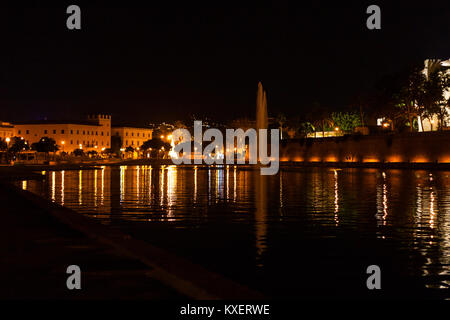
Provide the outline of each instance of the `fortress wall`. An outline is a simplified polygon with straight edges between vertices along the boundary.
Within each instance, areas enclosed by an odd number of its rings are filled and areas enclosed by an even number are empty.
[[[450,131],[442,132],[406,133],[400,134],[364,136],[351,135],[342,137],[322,138],[311,138],[282,141],[280,145],[280,161],[315,162],[352,162],[365,163],[374,162],[397,163],[450,163]]]

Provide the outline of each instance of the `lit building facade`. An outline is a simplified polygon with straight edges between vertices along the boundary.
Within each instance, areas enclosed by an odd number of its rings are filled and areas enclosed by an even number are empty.
[[[30,145],[38,141],[43,137],[48,137],[54,139],[60,150],[68,153],[72,152],[76,149],[91,150],[95,150],[99,152],[111,146],[111,116],[103,114],[97,114],[93,115],[89,115],[86,121],[44,121],[20,123],[14,124],[14,136],[23,137],[26,142]]]
[[[117,136],[121,138],[123,148],[130,147],[130,146],[135,149],[139,147],[146,141],[152,139],[153,130],[149,128],[136,127],[128,126],[113,126],[112,129],[112,135]]]
[[[9,137],[10,138],[14,136],[14,127],[11,123],[5,122],[1,122],[0,120],[0,139],[5,140]]]

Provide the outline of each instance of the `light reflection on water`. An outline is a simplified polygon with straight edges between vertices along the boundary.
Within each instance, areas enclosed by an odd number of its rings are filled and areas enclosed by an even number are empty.
[[[22,181],[22,187],[115,227],[206,264],[244,282],[263,288],[260,280],[287,277],[283,284],[267,283],[269,294],[278,295],[281,289],[289,297],[301,280],[296,281],[294,274],[318,272],[328,266],[333,270],[340,270],[346,281],[356,281],[352,275],[346,274],[348,265],[362,263],[386,265],[394,280],[400,273],[420,287],[444,289],[450,286],[450,183],[449,172],[435,172],[404,170],[301,168],[284,169],[277,176],[261,176],[258,170],[228,166],[212,167],[196,166],[191,168],[171,166],[121,166],[90,170],[47,172],[44,182]],[[328,279],[322,282],[316,280],[305,285],[325,289]],[[292,284],[292,290],[286,289],[287,278]],[[230,263],[229,254],[234,255],[236,263]],[[307,261],[308,266],[296,261],[300,258]],[[202,256],[208,251],[208,259]],[[340,280],[334,280],[338,286]]]

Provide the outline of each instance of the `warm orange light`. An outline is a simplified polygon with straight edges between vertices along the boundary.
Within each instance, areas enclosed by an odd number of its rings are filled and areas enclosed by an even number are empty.
[[[383,123],[383,127],[387,128],[388,126],[389,128],[389,123]]]
[[[8,144],[10,142],[10,138],[8,137],[5,139]]]
[[[339,131],[339,127],[335,127],[335,131]]]
[[[416,163],[426,163],[430,162],[428,158],[424,157],[415,157],[417,158],[413,158],[411,161],[411,162]]]
[[[65,141],[61,141],[62,145],[66,144],[65,143]]]
[[[401,160],[403,160],[401,156],[395,155],[397,156],[391,156],[386,159],[386,162],[391,163],[395,163],[404,162]]]
[[[365,163],[376,163],[381,161],[377,158],[364,158],[363,161]]]
[[[164,135],[161,135],[160,138],[163,139],[164,139]]]

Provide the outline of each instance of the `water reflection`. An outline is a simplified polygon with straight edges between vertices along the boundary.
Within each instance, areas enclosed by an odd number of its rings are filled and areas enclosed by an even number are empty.
[[[278,253],[295,245],[302,246],[301,237],[307,237],[313,244],[328,238],[344,242],[343,251],[349,243],[358,243],[361,237],[381,242],[376,246],[385,245],[395,248],[394,252],[406,252],[405,256],[394,254],[384,258],[382,249],[379,258],[394,260],[396,265],[417,274],[434,277],[427,287],[440,288],[450,285],[448,278],[450,271],[450,173],[439,172],[362,169],[285,169],[275,176],[261,176],[258,170],[226,165],[215,167],[195,166],[191,168],[172,166],[135,166],[105,167],[93,170],[73,170],[45,172],[46,179],[42,182],[30,181],[20,181],[20,188],[41,194],[49,199],[107,223],[123,227],[125,221],[139,224],[139,229],[152,228],[152,222],[166,223],[167,230],[175,229],[192,230],[191,236],[181,242],[191,241],[195,238],[203,238],[192,248],[214,247],[229,248],[247,253],[252,250],[253,264],[261,270],[274,263]],[[365,255],[366,251],[358,253],[354,247],[341,254],[342,260],[354,254]],[[333,251],[322,255],[333,255]]]

